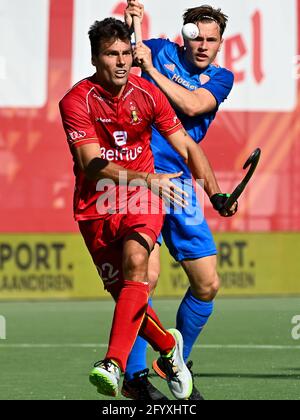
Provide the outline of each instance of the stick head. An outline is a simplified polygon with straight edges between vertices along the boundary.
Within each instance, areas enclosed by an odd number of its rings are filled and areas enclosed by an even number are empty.
[[[257,148],[251,155],[248,159],[244,165],[243,169],[245,170],[246,169],[250,166],[249,170],[244,178],[241,182],[235,189],[224,205],[224,209],[227,210],[231,208],[235,201],[240,197],[254,173],[259,161],[261,154],[261,149]]]
[[[246,162],[243,167],[244,171],[248,166],[252,165],[256,165],[254,166],[256,167],[260,158],[261,153],[261,149],[259,148],[257,148],[251,155]]]

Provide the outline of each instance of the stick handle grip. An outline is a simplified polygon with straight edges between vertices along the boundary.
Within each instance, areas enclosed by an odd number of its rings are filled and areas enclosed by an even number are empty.
[[[235,202],[236,202],[243,192],[246,186],[246,184],[242,183],[240,184],[239,184],[231,195],[227,200],[224,205],[224,209],[228,211],[229,211]]]
[[[134,16],[133,18],[133,22],[135,37],[136,44],[140,42],[142,42],[143,38],[142,37],[142,30],[141,21],[139,17],[138,16]]]

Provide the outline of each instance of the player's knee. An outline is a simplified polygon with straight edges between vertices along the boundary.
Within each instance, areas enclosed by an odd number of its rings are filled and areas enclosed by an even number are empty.
[[[212,280],[211,284],[209,286],[209,291],[210,299],[208,300],[213,300],[216,296],[220,288],[220,280],[218,275],[216,271],[215,273]]]
[[[124,263],[126,272],[127,271],[133,272],[138,271],[146,271],[147,265],[148,257],[146,253],[138,252],[134,252],[136,253],[132,253],[126,257],[126,259]]]
[[[213,301],[216,296],[219,290],[220,286],[220,280],[218,275],[216,271],[209,276],[210,277],[205,279],[205,282],[199,282],[198,285],[194,286],[192,289],[194,295],[199,299],[207,301]]]

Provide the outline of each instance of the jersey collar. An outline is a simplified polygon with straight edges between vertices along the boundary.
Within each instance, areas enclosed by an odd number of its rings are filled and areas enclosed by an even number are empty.
[[[122,99],[130,88],[127,81],[127,84],[126,84],[122,94],[120,97],[114,96],[109,92],[102,87],[96,80],[96,72],[90,79],[90,80],[95,88],[96,88],[100,95],[102,97],[110,101],[115,103]]]

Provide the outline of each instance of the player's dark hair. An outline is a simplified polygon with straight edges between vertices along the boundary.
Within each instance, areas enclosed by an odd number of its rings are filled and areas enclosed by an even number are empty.
[[[192,8],[186,10],[183,16],[184,24],[191,23],[203,22],[205,23],[209,22],[214,21],[219,25],[221,38],[225,30],[228,18],[224,13],[222,13],[220,8],[216,9],[209,5],[203,5],[198,7]]]
[[[90,41],[91,46],[91,50],[92,56],[96,56],[99,54],[102,42],[110,41],[110,40],[114,41],[118,39],[125,41],[131,41],[131,33],[129,27],[123,22],[114,18],[107,18],[102,21],[95,21],[94,23],[90,28],[88,33]]]

